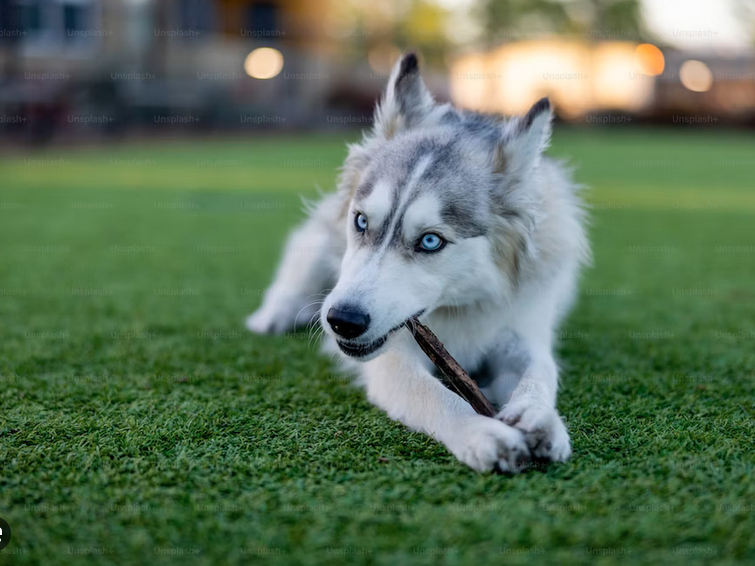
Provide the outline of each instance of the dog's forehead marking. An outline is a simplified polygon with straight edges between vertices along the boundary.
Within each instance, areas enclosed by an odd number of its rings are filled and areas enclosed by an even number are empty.
[[[389,184],[386,180],[380,179],[373,187],[367,196],[361,199],[357,204],[358,209],[368,217],[368,222],[375,227],[379,226],[387,217],[392,207],[393,201],[393,192]]]
[[[450,228],[452,237],[469,238],[483,236],[488,230],[483,186],[475,183],[474,176],[465,171],[465,162],[454,141],[430,139],[421,139],[405,146],[403,152],[394,148],[369,170],[355,196],[355,208],[367,214],[369,228],[362,242],[382,250],[375,258],[381,257],[384,249],[406,247],[407,242],[422,236],[420,231],[436,227]]]
[[[415,237],[415,233],[426,229],[430,227],[438,226],[442,222],[441,209],[441,204],[437,196],[432,193],[424,192],[416,196],[408,205],[403,217],[403,230],[406,236]]]
[[[376,239],[376,244],[383,244],[383,250],[387,247],[395,237],[408,203],[412,200],[415,191],[419,181],[422,177],[432,161],[432,155],[423,155],[416,163],[407,180],[402,187],[395,186],[392,191],[393,197],[392,206],[387,218],[383,223]]]

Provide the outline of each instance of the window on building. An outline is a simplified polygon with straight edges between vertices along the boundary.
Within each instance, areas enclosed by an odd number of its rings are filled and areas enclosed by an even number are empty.
[[[279,36],[279,14],[277,5],[269,2],[259,2],[251,5],[248,9],[248,28],[252,30],[254,37],[273,39]]]
[[[57,50],[64,46],[75,49],[82,48],[86,49],[97,44],[97,39],[105,35],[101,29],[100,5],[98,0],[0,0],[0,15],[3,19],[0,23],[0,27],[12,26],[20,30],[20,40],[25,48],[33,52],[43,52]]]
[[[200,32],[195,36],[189,35],[186,37],[201,37],[207,34],[205,32],[210,32],[215,29],[217,19],[215,2],[204,0],[180,0],[178,4],[177,24],[179,28],[185,31],[190,30]]]
[[[37,34],[42,30],[43,26],[42,13],[42,6],[40,0],[16,0],[15,5],[12,9],[15,13],[15,19],[23,33],[26,36]]]
[[[84,2],[61,2],[63,24],[67,39],[76,38],[80,38],[87,35],[87,31],[92,27],[92,16],[93,8],[90,3]],[[92,30],[88,32],[90,36],[96,30]]]

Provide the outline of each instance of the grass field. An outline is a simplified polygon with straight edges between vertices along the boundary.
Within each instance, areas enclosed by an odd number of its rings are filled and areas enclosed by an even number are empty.
[[[13,541],[0,554],[0,564],[383,564],[752,564],[755,559],[755,157],[752,137],[731,132],[619,130],[559,132],[549,153],[573,158],[579,180],[591,186],[595,266],[585,273],[579,303],[563,329],[559,351],[564,370],[559,406],[572,434],[574,453],[570,462],[511,478],[471,473],[435,442],[390,421],[334,370],[305,333],[263,338],[246,334],[241,321],[259,302],[288,229],[301,217],[298,194],[313,195],[316,183],[328,190],[344,153],[343,138],[279,138],[250,142],[150,143],[5,155],[0,166],[0,516],[11,524]]]

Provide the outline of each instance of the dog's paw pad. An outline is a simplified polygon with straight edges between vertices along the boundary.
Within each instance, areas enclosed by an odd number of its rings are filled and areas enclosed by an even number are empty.
[[[513,401],[504,407],[498,416],[499,419],[521,431],[533,456],[549,461],[564,461],[568,459],[571,453],[571,448],[569,436],[563,421],[554,408],[542,403],[534,403],[523,401]]]

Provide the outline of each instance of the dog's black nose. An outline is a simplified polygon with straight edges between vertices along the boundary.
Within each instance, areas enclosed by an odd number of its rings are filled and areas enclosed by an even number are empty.
[[[353,306],[349,305],[345,305],[338,308],[334,307],[329,310],[326,318],[334,332],[345,338],[355,338],[363,334],[369,326],[370,318],[368,314]]]

